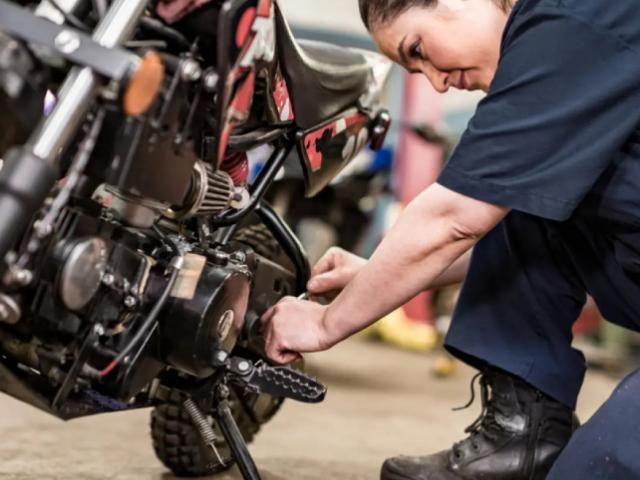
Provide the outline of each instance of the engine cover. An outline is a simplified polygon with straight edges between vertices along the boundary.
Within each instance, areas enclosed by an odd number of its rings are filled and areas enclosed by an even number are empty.
[[[230,353],[236,343],[243,326],[250,293],[250,275],[245,266],[228,262],[224,265],[217,265],[206,262],[205,258],[195,255],[188,255],[186,264],[173,292],[174,296],[162,313],[159,324],[160,348],[163,362],[201,379],[214,373],[214,353],[220,350]]]

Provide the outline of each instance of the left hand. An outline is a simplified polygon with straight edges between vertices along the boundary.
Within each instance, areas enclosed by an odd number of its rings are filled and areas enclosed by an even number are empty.
[[[262,317],[263,334],[265,339],[265,348],[268,359],[280,364],[291,363],[301,357],[300,353],[322,351],[330,347],[324,325],[324,319],[326,307],[310,301],[300,300],[293,297],[286,297],[269,309]]]

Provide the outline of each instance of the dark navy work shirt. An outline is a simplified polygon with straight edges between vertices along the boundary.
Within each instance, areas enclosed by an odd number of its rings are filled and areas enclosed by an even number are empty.
[[[518,0],[505,29],[498,69],[488,94],[479,105],[458,147],[437,182],[453,190],[471,197],[551,220],[565,220],[574,215],[587,215],[629,226],[640,226],[640,108],[640,0]]]

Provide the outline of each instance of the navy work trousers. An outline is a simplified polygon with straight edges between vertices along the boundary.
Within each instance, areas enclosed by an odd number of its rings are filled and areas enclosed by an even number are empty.
[[[599,224],[575,218],[563,223],[549,221],[518,212],[512,212],[476,246],[446,342],[447,348],[455,355],[473,366],[493,365],[518,376],[545,393],[573,408],[584,378],[585,364],[583,355],[572,347],[572,326],[579,315],[589,292],[607,320],[631,329],[640,330],[640,273],[634,273],[640,258],[620,240],[625,235],[616,235]],[[602,479],[640,479],[640,369],[625,379],[601,408],[574,436],[558,460],[548,478],[553,480]]]

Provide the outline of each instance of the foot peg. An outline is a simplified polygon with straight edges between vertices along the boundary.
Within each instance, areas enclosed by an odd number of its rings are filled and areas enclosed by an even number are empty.
[[[261,360],[254,362],[239,358],[229,358],[230,380],[244,385],[256,393],[263,393],[278,397],[283,397],[306,403],[317,403],[323,401],[327,391],[326,387],[313,378],[299,371],[287,366],[271,366]]]

